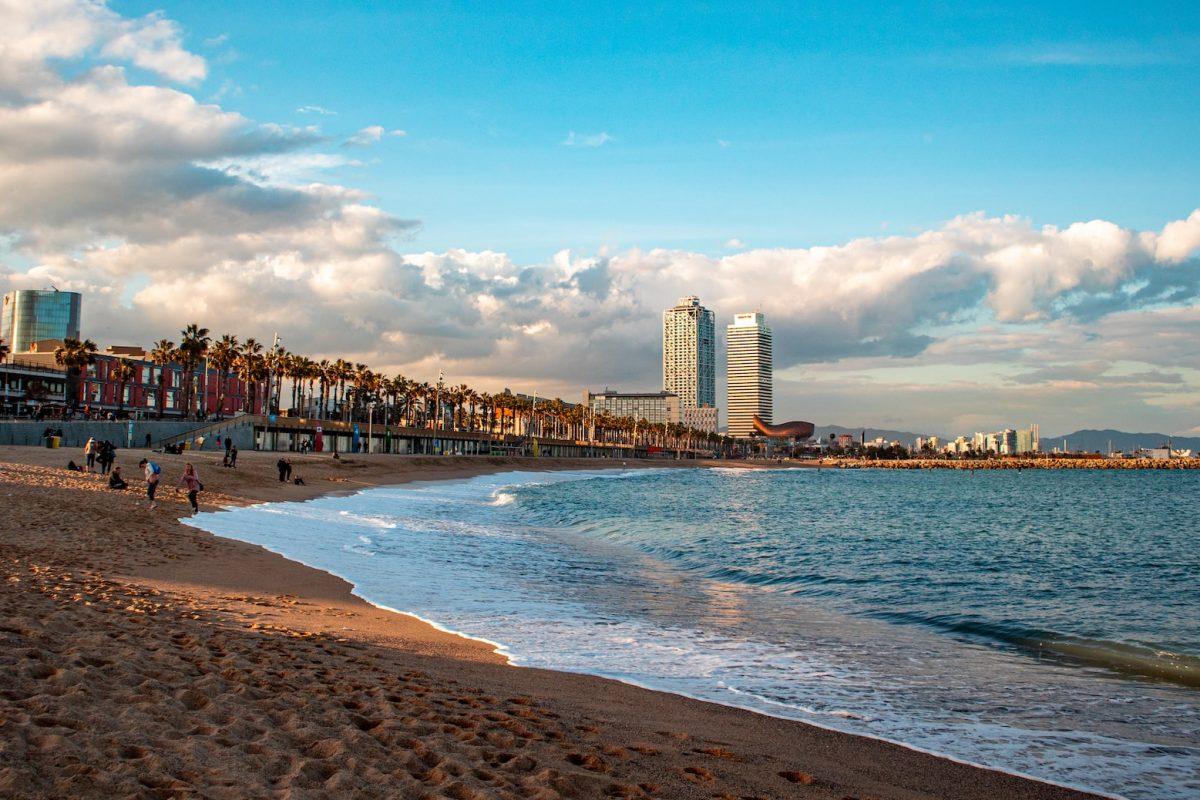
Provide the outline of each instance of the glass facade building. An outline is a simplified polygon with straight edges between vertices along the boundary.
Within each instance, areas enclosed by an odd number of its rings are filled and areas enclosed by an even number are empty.
[[[0,312],[0,336],[8,345],[12,354],[29,351],[34,342],[50,339],[80,338],[80,324],[81,294],[73,292],[62,292],[51,290],[17,290],[5,294]]]

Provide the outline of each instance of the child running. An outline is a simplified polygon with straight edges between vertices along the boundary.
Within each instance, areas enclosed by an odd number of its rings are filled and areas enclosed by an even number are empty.
[[[200,481],[192,463],[186,463],[183,474],[180,480],[179,485],[187,491],[187,497],[192,509],[193,513],[198,513],[198,493],[203,490],[203,485]]]
[[[157,508],[155,497],[161,474],[161,468],[154,462],[143,459],[139,463],[139,467],[143,468],[147,487],[147,495],[149,502],[148,508],[152,510]]]

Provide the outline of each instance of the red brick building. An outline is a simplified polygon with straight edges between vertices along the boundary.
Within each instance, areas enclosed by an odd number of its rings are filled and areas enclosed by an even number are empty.
[[[179,417],[185,415],[186,373],[177,363],[161,367],[149,360],[148,354],[140,347],[109,346],[104,353],[96,353],[95,362],[84,371],[79,382],[78,408],[98,412],[124,412],[142,417],[154,417],[160,412],[160,395],[164,417]],[[191,414],[202,410],[208,415],[232,416],[242,411],[262,413],[265,395],[265,382],[258,382],[252,387],[236,376],[201,367],[192,373]],[[55,368],[54,350],[60,343],[52,340],[36,343],[31,351],[13,355],[13,362]],[[134,366],[134,377],[123,384],[117,376],[117,368],[123,361]]]

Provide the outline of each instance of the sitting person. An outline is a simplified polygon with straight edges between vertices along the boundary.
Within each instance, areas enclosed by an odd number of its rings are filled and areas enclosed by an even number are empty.
[[[78,465],[72,460],[70,460],[67,466],[68,471],[72,471],[83,472],[84,470],[82,466]]]
[[[127,489],[128,485],[121,475],[121,467],[117,466],[112,471],[109,478],[108,485],[110,489],[119,490]]]
[[[297,475],[291,480],[294,485],[306,485],[304,480],[301,476]]]

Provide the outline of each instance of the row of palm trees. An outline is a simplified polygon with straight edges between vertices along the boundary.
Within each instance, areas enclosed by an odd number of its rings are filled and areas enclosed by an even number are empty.
[[[656,423],[594,411],[584,406],[514,394],[479,392],[467,385],[432,384],[400,375],[389,376],[343,358],[315,360],[274,345],[269,349],[253,337],[242,340],[230,333],[214,338],[208,329],[192,323],[181,331],[178,344],[166,338],[153,343],[149,359],[159,367],[158,416],[165,414],[167,366],[178,365],[185,376],[194,376],[203,365],[202,378],[183,381],[181,407],[185,415],[220,416],[234,379],[243,385],[240,411],[251,412],[264,406],[273,414],[283,408],[308,417],[423,428],[679,449],[719,449],[728,453],[733,444],[732,438],[674,423]],[[92,341],[68,339],[55,353],[56,361],[67,369],[70,386],[95,358],[96,346]],[[116,374],[119,398],[123,398],[125,384],[136,377],[135,365],[123,360]],[[214,409],[207,408],[209,374],[215,374],[217,402]],[[286,388],[291,404],[283,404]],[[78,397],[77,387],[69,396]]]

